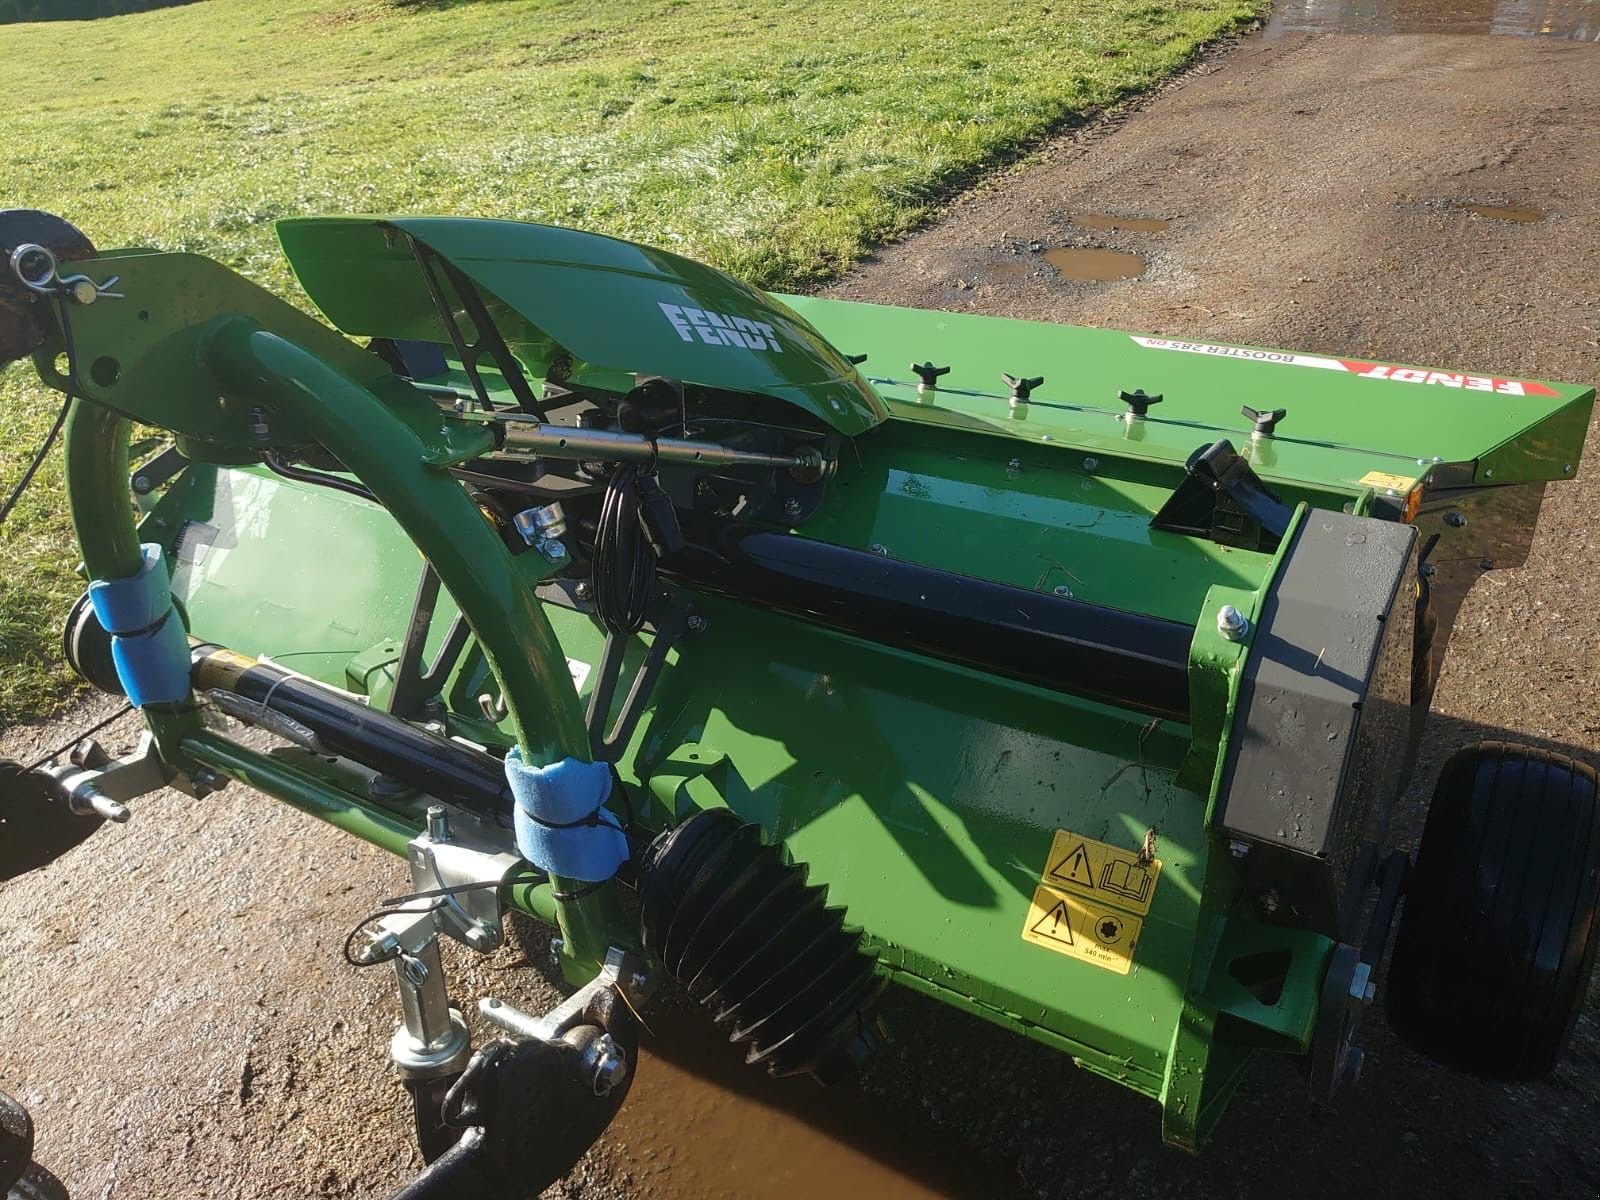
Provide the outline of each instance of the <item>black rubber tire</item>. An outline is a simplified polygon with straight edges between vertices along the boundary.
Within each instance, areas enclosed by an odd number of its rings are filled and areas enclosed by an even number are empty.
[[[123,694],[112,653],[112,639],[100,624],[86,592],[74,602],[64,625],[62,641],[63,656],[70,667],[82,678],[100,691],[115,695]]]
[[[46,778],[38,771],[24,772],[19,764],[9,759],[0,759],[0,882],[15,878],[55,860],[85,840],[105,823],[99,816],[76,816],[49,796]]]
[[[1500,742],[1482,742],[1458,751],[1446,764],[1438,781],[1408,888],[1388,977],[1387,1012],[1395,1032],[1427,1057],[1469,1073],[1506,1081],[1525,1081],[1548,1074],[1563,1051],[1586,993],[1600,931],[1600,830],[1596,772],[1568,757]]]

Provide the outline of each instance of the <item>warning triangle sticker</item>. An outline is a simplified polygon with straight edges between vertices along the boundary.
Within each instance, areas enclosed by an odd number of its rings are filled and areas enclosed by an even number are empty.
[[[1070,946],[1075,943],[1071,932],[1069,914],[1064,901],[1059,901],[1031,927],[1029,932]]]
[[[1051,868],[1049,874],[1057,879],[1069,881],[1090,889],[1094,888],[1092,868],[1085,843],[1080,842],[1077,847]]]

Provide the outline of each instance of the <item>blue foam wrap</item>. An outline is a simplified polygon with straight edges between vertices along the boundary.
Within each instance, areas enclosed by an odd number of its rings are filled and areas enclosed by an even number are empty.
[[[131,703],[138,708],[151,703],[174,703],[186,700],[190,692],[190,657],[186,631],[173,606],[161,546],[149,543],[141,545],[143,563],[139,574],[123,579],[95,581],[89,587],[89,600],[102,627],[112,634],[112,654],[118,677]]]
[[[612,790],[612,772],[606,763],[586,763],[571,757],[547,766],[534,766],[524,762],[518,749],[512,748],[505,760],[507,779],[515,800],[514,831],[519,853],[534,866],[550,874],[582,882],[597,882],[611,878],[629,855],[628,843],[617,818],[602,806]]]

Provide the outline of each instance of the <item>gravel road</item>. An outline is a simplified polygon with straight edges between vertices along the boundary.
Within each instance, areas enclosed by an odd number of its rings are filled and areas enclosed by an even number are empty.
[[[850,298],[1031,317],[1525,376],[1593,381],[1600,357],[1600,46],[1519,37],[1289,35],[1220,51],[1133,112],[1062,135],[954,204],[939,223],[866,264],[831,290]],[[0,888],[0,1079],[35,1111],[41,1159],[85,1198],[384,1196],[417,1169],[405,1114],[382,1055],[396,1016],[387,973],[346,969],[337,949],[350,923],[404,882],[398,862],[236,786],[201,803],[169,794],[138,801],[136,817],[32,876]],[[1315,1109],[1290,1063],[1259,1063],[1202,1159],[1162,1149],[1153,1106],[1071,1069],[1059,1056],[903,995],[891,1007],[899,1038],[857,1094],[827,1100],[732,1082],[715,1056],[646,1063],[634,1112],[553,1194],[561,1197],[894,1196],[1479,1197],[1599,1195],[1600,1029],[1585,1015],[1568,1060],[1547,1083],[1504,1089],[1452,1076],[1376,1033],[1359,1094],[1336,1114]],[[1455,744],[1505,732],[1600,759],[1596,506],[1600,469],[1589,454],[1576,482],[1551,488],[1529,564],[1481,580],[1457,624],[1420,773],[1425,784]],[[451,958],[457,995],[493,994],[538,1010],[554,999],[546,978],[511,947],[485,959]],[[1149,263],[1142,278],[1106,284],[1066,283],[1044,259],[1044,249],[1076,246],[1129,251]],[[94,701],[60,727],[11,729],[0,744],[19,759],[101,712]],[[1167,219],[1162,232],[1090,229],[1071,221],[1086,213]],[[1544,219],[1524,224],[1471,214],[1463,203],[1531,206]],[[705,1122],[705,1136],[673,1137],[685,1112]],[[106,741],[132,740],[126,721]]]

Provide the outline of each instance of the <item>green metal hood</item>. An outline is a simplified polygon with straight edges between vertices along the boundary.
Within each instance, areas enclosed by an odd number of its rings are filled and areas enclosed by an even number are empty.
[[[1576,470],[1596,391],[1590,386],[1499,376],[1489,371],[1431,368],[987,316],[920,310],[809,297],[782,297],[828,337],[848,336],[851,350],[871,353],[865,370],[896,421],[963,429],[1032,443],[1051,442],[1088,452],[1180,465],[1195,448],[1225,436],[1242,448],[1251,446],[1251,424],[1240,408],[1287,411],[1274,437],[1251,447],[1252,466],[1267,479],[1346,489],[1429,476],[1459,484],[1495,485],[1569,478]],[[1124,422],[1119,392],[1137,390],[1164,397],[1144,421]],[[907,363],[928,361],[951,368],[934,393],[920,394]],[[1000,373],[1045,378],[1026,404],[1010,405]]]
[[[405,235],[415,239],[467,276],[481,291],[510,348],[539,377],[559,352],[571,356],[575,378],[597,382],[605,374],[649,373],[734,392],[765,394],[793,404],[848,436],[864,432],[886,419],[886,407],[852,364],[792,309],[726,274],[676,255],[600,235],[540,225],[496,220],[425,217],[292,218],[276,224],[282,247],[303,288],[332,323],[348,334],[448,342]]]

